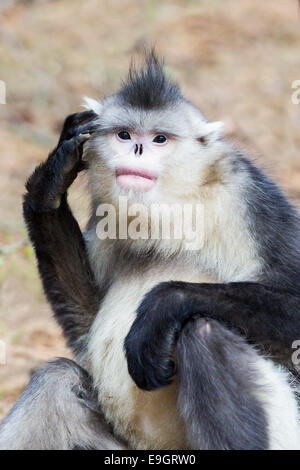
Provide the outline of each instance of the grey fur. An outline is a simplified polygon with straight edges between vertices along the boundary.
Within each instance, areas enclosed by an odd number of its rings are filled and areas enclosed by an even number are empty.
[[[83,449],[125,449],[124,445],[113,437],[107,424],[105,423],[93,392],[90,379],[86,371],[71,360],[60,358],[39,369],[32,377],[24,392],[1,424],[0,429],[0,450],[60,450]]]
[[[204,318],[188,322],[179,338],[177,348],[177,368],[179,387],[178,406],[186,426],[187,437],[192,449],[213,450],[259,450],[268,449],[267,421],[262,405],[254,395],[258,390],[258,381],[257,372],[254,368],[255,358],[254,351],[241,337],[225,328],[215,321],[209,321]]]

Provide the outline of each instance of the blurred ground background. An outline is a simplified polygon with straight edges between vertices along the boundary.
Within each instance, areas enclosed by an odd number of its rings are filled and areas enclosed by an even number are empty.
[[[5,414],[22,390],[32,371],[48,358],[60,355],[70,355],[43,295],[32,250],[28,244],[21,213],[21,203],[24,183],[36,164],[44,159],[56,142],[63,119],[67,114],[78,111],[84,94],[97,98],[112,92],[126,72],[131,56],[145,44],[155,44],[159,52],[165,56],[170,74],[181,83],[185,94],[198,105],[209,119],[225,120],[228,135],[243,148],[253,151],[259,163],[267,168],[296,203],[300,203],[300,168],[299,145],[300,106],[291,103],[291,83],[300,78],[300,24],[297,0],[164,0],[70,0],[26,1],[0,0],[0,80],[5,81],[7,89],[6,105],[0,104],[0,303],[0,339],[7,344],[7,365],[0,365],[0,418]],[[72,204],[82,224],[87,203],[83,176],[71,190]]]

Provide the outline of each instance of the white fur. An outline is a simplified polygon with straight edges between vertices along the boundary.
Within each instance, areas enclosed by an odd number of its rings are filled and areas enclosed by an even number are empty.
[[[102,107],[102,103],[101,102],[89,97],[84,97],[84,102],[82,106],[88,110],[91,110],[100,115]]]
[[[204,132],[204,136],[206,136],[210,138],[211,142],[215,141],[222,137],[224,133],[224,123],[221,121],[215,121],[217,122],[207,123],[207,125],[205,127]]]
[[[296,392],[292,385],[291,378],[287,372],[279,366],[277,366],[270,360],[259,358],[257,364],[261,378],[259,382],[260,390],[257,396],[262,403],[268,420],[268,427],[270,442],[270,450],[300,450],[300,416],[296,396]]]

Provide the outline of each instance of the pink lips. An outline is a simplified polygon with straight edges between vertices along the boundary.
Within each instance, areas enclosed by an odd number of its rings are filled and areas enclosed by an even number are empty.
[[[153,173],[143,170],[136,170],[125,168],[119,168],[116,172],[116,181],[119,186],[124,188],[129,189],[133,188],[142,191],[148,191],[154,186],[158,176]]]

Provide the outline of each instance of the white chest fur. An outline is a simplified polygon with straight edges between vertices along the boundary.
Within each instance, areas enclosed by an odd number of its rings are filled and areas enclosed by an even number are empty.
[[[187,253],[182,258],[178,257],[175,265],[160,267],[142,272],[133,266],[129,275],[116,277],[103,302],[91,330],[88,341],[87,366],[94,379],[105,415],[120,435],[126,437],[131,447],[135,448],[162,449],[183,449],[187,446],[185,438],[184,428],[177,412],[176,403],[177,398],[176,383],[169,387],[152,392],[143,392],[137,388],[128,373],[126,360],[123,348],[125,338],[130,329],[143,296],[155,285],[164,281],[177,280],[191,282],[222,282],[258,280],[263,263],[258,254],[256,244],[250,233],[246,206],[242,197],[238,197],[239,189],[243,187],[244,175],[229,185],[217,185],[202,190],[201,201],[204,205],[204,218],[203,222],[204,244],[200,251]],[[115,271],[111,262],[115,248],[114,243],[109,241],[99,243],[94,234],[95,227],[91,226],[91,230],[86,236],[90,259],[100,285],[107,272]],[[164,252],[163,243],[157,253],[166,261],[168,252]],[[202,275],[201,272],[211,273],[212,278]]]
[[[88,348],[88,366],[93,377],[99,393],[99,398],[107,419],[113,424],[115,430],[118,434],[127,438],[131,447],[142,449],[183,449],[187,447],[185,437],[184,428],[176,409],[177,392],[175,383],[166,388],[151,392],[145,392],[138,389],[128,374],[127,364],[123,348],[124,340],[134,320],[137,308],[142,298],[153,286],[162,281],[177,280],[193,282],[210,282],[207,276],[200,276],[194,272],[190,272],[185,268],[174,272],[174,268],[161,271],[153,270],[146,273],[118,279],[109,290],[92,327]]]

